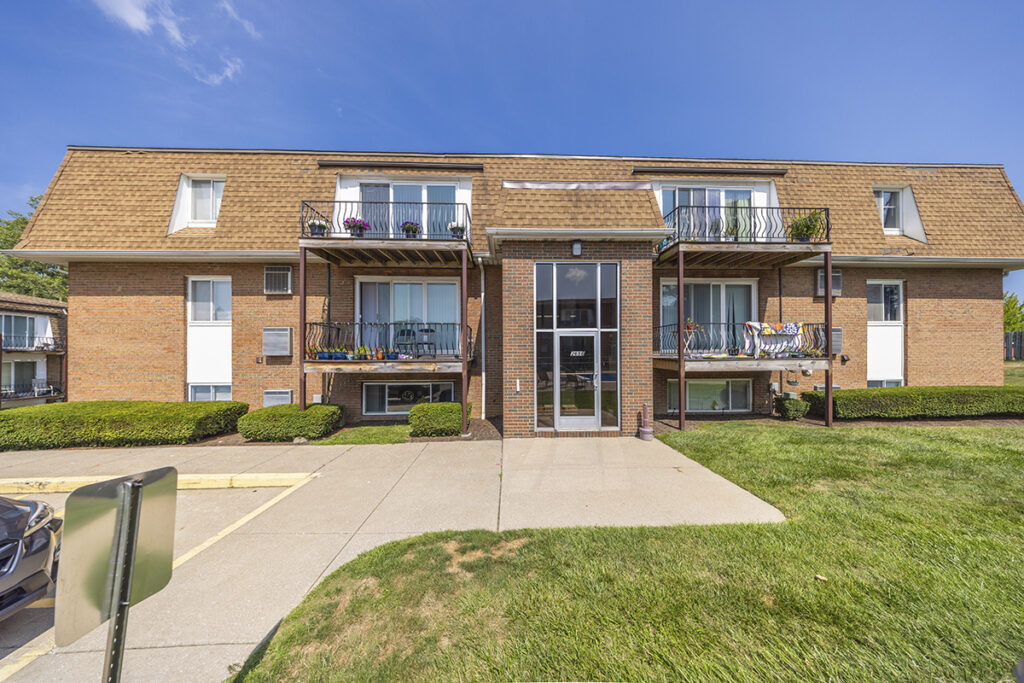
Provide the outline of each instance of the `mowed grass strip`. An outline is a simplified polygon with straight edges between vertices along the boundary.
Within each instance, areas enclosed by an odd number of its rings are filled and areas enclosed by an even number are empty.
[[[392,444],[408,442],[410,434],[410,426],[406,423],[396,425],[374,425],[346,428],[324,439],[313,442],[319,445],[374,444]]]
[[[1004,364],[1004,384],[1009,385],[1024,385],[1024,361],[1006,361]]]
[[[665,437],[666,442],[780,508],[789,520],[781,524],[435,533],[385,545],[355,559],[324,580],[285,621],[266,649],[250,661],[237,680],[766,680],[1001,680],[1024,654],[1024,522],[1024,429],[969,427],[846,427],[831,429],[733,423]]]

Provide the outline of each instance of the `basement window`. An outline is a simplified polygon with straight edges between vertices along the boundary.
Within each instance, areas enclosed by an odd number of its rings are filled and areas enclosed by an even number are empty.
[[[278,405],[292,404],[292,390],[265,390],[263,393],[263,406],[268,407]]]
[[[228,401],[232,400],[232,387],[230,384],[224,385],[208,385],[193,384],[189,386],[189,401]]]
[[[420,403],[439,402],[452,402],[454,397],[453,382],[435,382],[433,383],[364,383],[363,388],[363,402],[362,411],[364,415],[407,415],[414,406]]]

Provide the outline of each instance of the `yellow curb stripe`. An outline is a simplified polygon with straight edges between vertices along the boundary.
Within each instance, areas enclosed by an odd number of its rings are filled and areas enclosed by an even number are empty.
[[[216,489],[239,488],[280,487],[291,486],[305,479],[309,473],[240,473],[236,474],[178,474],[178,489]],[[0,478],[0,494],[33,494],[70,492],[80,487],[114,478],[122,475],[94,475],[84,476],[26,478]]]
[[[320,475],[316,473],[304,474],[302,479],[257,508],[202,543],[186,552],[174,560],[172,567],[176,569],[183,564],[256,517]],[[50,628],[12,653],[0,663],[0,682],[5,681],[40,657],[49,653],[56,647],[54,639],[54,629]]]

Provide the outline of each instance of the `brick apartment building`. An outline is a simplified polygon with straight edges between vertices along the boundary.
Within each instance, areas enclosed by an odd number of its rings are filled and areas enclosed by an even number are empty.
[[[0,367],[2,371],[0,382],[0,408],[10,408],[54,402],[64,400],[64,389],[67,304],[61,301],[0,291]]]
[[[505,436],[636,433],[645,403],[657,415],[769,412],[771,391],[902,385],[1001,385],[1002,275],[1024,265],[1024,210],[1001,165],[939,165],[521,155],[469,155],[70,147],[15,251],[19,256],[66,265],[70,274],[68,387],[74,399],[243,400],[254,408],[284,402],[321,401],[345,405],[348,423],[397,418],[421,401],[467,401],[473,417],[500,418]]]

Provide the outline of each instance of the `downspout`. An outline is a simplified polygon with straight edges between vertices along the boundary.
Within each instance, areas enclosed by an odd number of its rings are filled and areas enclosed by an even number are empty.
[[[481,399],[480,403],[481,419],[486,419],[486,355],[485,292],[485,282],[483,262],[482,257],[477,257],[478,265],[480,270],[479,279],[480,323],[478,337],[478,353],[480,358],[481,378]]]

